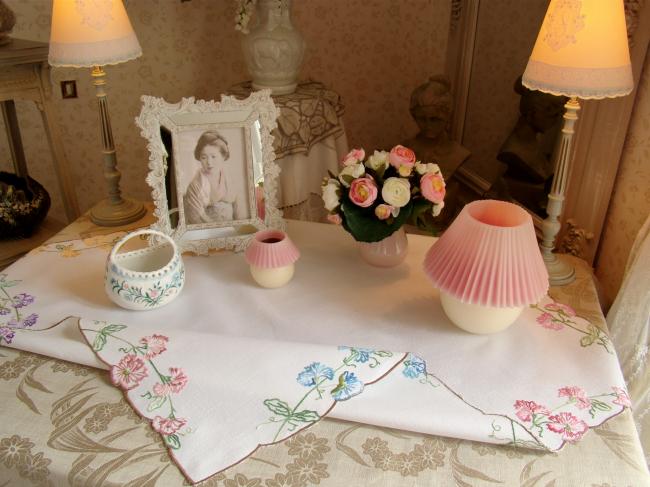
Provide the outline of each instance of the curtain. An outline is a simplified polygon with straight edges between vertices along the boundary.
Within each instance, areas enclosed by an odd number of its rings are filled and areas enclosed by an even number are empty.
[[[650,217],[649,215],[636,237],[629,256],[622,285],[614,302],[607,316],[607,321],[633,404],[633,414],[649,466],[650,464],[650,367],[647,363],[650,340]]]

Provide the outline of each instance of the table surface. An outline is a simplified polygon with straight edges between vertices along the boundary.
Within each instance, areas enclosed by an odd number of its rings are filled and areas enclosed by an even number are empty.
[[[576,445],[567,445],[560,453],[547,453],[504,447],[325,419],[299,434],[279,444],[259,448],[251,457],[206,481],[201,485],[233,487],[253,486],[280,487],[371,485],[376,486],[450,485],[463,487],[484,485],[567,486],[633,486],[650,485],[650,480],[630,411],[626,410],[623,414],[592,430]],[[126,403],[120,391],[111,385],[105,371],[2,347],[0,351],[0,402],[3,406],[0,424],[0,485],[32,485],[143,485],[151,486],[184,485],[184,477],[171,461],[159,436]],[[553,298],[572,305],[579,314],[601,327],[606,326],[599,307],[590,270],[584,261],[572,259],[577,269],[577,280],[569,286],[550,289]],[[82,217],[49,241],[54,242],[130,229],[153,222],[149,205],[147,217],[131,226],[110,229],[94,227],[87,217]]]

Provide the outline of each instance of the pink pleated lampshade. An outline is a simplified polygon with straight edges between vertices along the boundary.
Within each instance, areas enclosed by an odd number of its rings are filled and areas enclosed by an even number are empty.
[[[423,266],[425,272],[436,287],[465,303],[496,307],[519,307],[538,302],[548,291],[548,275],[539,250],[531,216],[523,209],[515,204],[493,200],[479,200],[466,205],[456,219],[427,252]]]
[[[263,268],[274,268],[283,267],[294,263],[300,256],[300,252],[285,232],[278,230],[264,230],[256,233],[250,243],[245,252],[245,258],[247,263],[256,267]]]

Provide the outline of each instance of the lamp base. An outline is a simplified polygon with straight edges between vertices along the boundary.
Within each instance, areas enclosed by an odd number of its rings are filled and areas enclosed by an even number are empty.
[[[545,265],[547,269],[549,277],[549,284],[552,286],[561,286],[569,284],[575,280],[575,269],[564,260],[558,258],[556,254],[552,253],[548,255],[543,255]]]
[[[111,227],[125,225],[141,218],[147,213],[142,203],[127,199],[122,199],[118,204],[112,204],[107,198],[96,204],[90,211],[90,217],[92,222],[99,226],[106,226]]]

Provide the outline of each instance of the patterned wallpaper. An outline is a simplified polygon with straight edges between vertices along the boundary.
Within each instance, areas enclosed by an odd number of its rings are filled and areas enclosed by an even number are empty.
[[[302,32],[308,45],[302,77],[321,81],[341,94],[346,107],[345,121],[350,145],[370,148],[391,146],[415,133],[416,127],[408,112],[409,92],[431,75],[444,71],[450,4],[447,0],[295,0],[294,5],[294,22]],[[182,3],[178,0],[127,0],[127,10],[144,52],[138,60],[107,68],[109,103],[123,191],[130,196],[144,200],[149,198],[149,190],[144,181],[148,170],[146,147],[132,120],[140,111],[139,96],[147,94],[175,101],[184,96],[212,99],[232,85],[247,78],[240,47],[240,34],[233,29],[234,1],[194,0]],[[98,114],[89,71],[56,68],[52,75],[64,146],[72,166],[81,208],[88,209],[105,191],[101,162]],[[65,220],[39,114],[31,103],[17,103],[30,172],[53,196],[52,216]],[[51,0],[6,0],[18,17],[13,36],[43,41],[49,40]],[[79,99],[60,100],[59,80],[77,79]],[[0,169],[11,169],[8,147],[4,138],[0,138]]]
[[[650,49],[645,60],[644,69],[639,83],[635,106],[632,116],[605,225],[596,266],[596,274],[603,286],[607,299],[611,303],[615,297],[622,281],[628,256],[638,231],[650,214]]]

